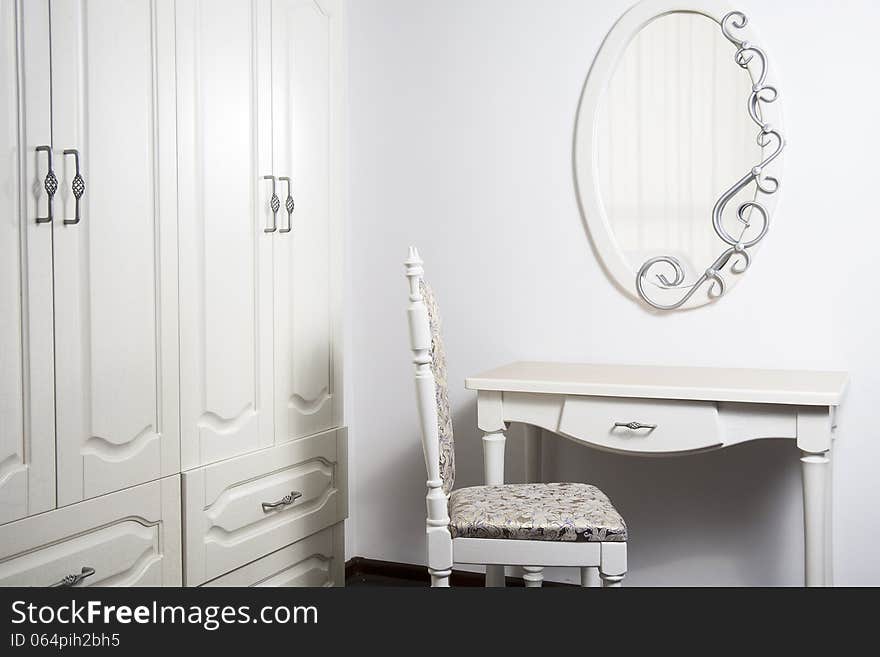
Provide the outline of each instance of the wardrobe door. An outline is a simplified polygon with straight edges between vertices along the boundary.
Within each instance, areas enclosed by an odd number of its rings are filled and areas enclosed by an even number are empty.
[[[177,472],[179,463],[177,335],[176,186],[174,127],[174,45],[172,0],[53,0],[51,4],[52,108],[54,153],[59,181],[54,229],[58,505],[68,504]]]
[[[340,3],[329,0],[272,0],[274,170],[280,176],[289,177],[293,212],[288,215],[287,182],[281,186],[283,229],[291,228],[275,240],[275,387],[276,441],[282,441],[315,433],[340,424],[340,380],[334,370],[337,363],[335,347],[339,331],[336,325],[341,261],[338,252],[341,237],[337,228],[341,207],[341,164],[338,155],[341,141],[340,26]]]
[[[272,393],[272,248],[274,215],[270,207],[272,181],[262,177],[271,174],[271,81],[269,0],[185,0],[176,3],[177,20],[180,253],[180,302],[182,462],[185,469],[271,445],[273,438]]]
[[[35,150],[38,146],[50,144],[48,3],[4,0],[0,3],[0,524],[55,507],[55,450],[53,381],[51,224],[37,222],[37,217],[48,217],[48,196],[42,186],[48,171],[48,152]]]

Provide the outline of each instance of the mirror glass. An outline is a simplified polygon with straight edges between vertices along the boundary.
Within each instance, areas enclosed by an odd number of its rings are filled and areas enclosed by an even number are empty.
[[[753,82],[748,71],[734,63],[735,47],[724,37],[718,23],[702,14],[678,12],[661,16],[647,24],[627,46],[599,103],[596,128],[596,160],[601,200],[613,236],[634,273],[649,258],[665,254],[678,258],[685,272],[684,286],[699,277],[727,246],[717,235],[712,227],[712,211],[717,199],[762,160],[762,150],[757,141],[758,128],[748,114],[747,103]],[[742,202],[755,197],[757,187],[751,183],[727,204],[723,223],[732,236],[759,230],[761,222],[740,221],[735,211]]]

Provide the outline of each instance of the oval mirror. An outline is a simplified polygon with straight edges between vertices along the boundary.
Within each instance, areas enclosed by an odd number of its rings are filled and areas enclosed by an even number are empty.
[[[767,54],[755,44],[745,16],[714,0],[683,3],[670,0],[645,0],[626,13],[609,33],[593,64],[581,100],[575,140],[576,175],[582,210],[592,239],[607,271],[623,289],[648,306],[662,311],[699,306],[719,298],[743,276],[768,229],[779,186],[780,156],[784,146],[776,89],[769,84]]]

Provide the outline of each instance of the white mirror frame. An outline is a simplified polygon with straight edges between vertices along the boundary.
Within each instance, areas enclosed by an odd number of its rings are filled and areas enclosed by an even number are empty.
[[[744,14],[734,10],[722,0],[643,0],[625,13],[612,28],[599,49],[589,73],[580,102],[574,140],[574,165],[580,205],[590,236],[607,272],[626,293],[650,308],[661,311],[694,308],[715,301],[736,284],[751,263],[751,257],[768,231],[770,220],[776,207],[785,144],[781,109],[776,88],[768,83],[768,59],[765,52],[755,44],[755,37]],[[738,65],[748,70],[753,82],[752,94],[743,100],[743,111],[748,112],[756,126],[758,143],[762,148],[764,159],[727,190],[718,190],[719,198],[712,216],[705,218],[729,247],[710,264],[699,279],[685,284],[683,270],[673,256],[661,256],[647,260],[637,272],[627,261],[616,240],[602,200],[598,170],[598,108],[614,73],[628,45],[647,24],[670,13],[699,13],[715,21],[719,27],[719,36],[727,38],[737,48],[731,50],[731,66]],[[720,213],[735,192],[754,182],[758,188],[754,200],[741,204],[737,211],[741,220],[757,215],[764,223],[759,234],[745,243],[739,242],[720,225]],[[772,163],[774,175],[770,177],[765,169]]]

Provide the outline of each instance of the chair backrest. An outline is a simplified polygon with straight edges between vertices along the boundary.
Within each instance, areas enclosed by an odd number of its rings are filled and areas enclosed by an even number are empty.
[[[423,263],[416,248],[410,247],[409,256],[405,263],[406,273],[409,284],[409,302],[408,311],[411,347],[415,369],[416,400],[419,413],[423,448],[428,478],[429,518],[433,517],[430,510],[432,489],[442,493],[444,498],[452,491],[455,474],[454,439],[448,396],[445,353],[443,348],[440,318],[435,297],[431,289],[423,280]]]

